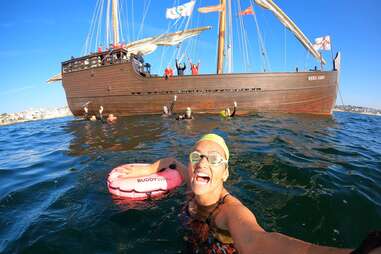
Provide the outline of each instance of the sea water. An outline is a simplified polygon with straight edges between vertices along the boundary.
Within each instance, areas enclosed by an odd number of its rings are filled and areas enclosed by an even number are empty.
[[[197,115],[190,121],[183,121],[157,116],[132,117],[120,118],[117,123],[111,125],[71,118],[66,118],[23,123],[0,127],[0,253],[184,253],[185,235],[178,216],[185,203],[185,190],[184,186],[157,200],[121,204],[113,200],[107,189],[106,180],[109,172],[119,164],[140,162],[149,163],[166,156],[172,156],[186,163],[193,144],[203,134],[212,132],[222,135],[230,148],[231,158],[229,163],[230,177],[226,184],[227,189],[238,198],[255,214],[260,225],[267,230],[279,232],[310,242],[339,247],[356,247],[370,230],[381,229],[381,117],[348,113],[336,113],[331,117],[261,114],[224,120],[217,116]]]

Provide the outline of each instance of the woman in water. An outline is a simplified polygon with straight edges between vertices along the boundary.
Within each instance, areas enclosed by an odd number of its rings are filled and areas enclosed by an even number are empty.
[[[316,245],[296,239],[280,233],[272,232],[266,232],[257,222],[255,215],[235,197],[225,189],[224,183],[229,177],[228,163],[229,159],[229,151],[222,137],[215,134],[206,134],[198,141],[190,154],[188,168],[173,158],[168,158],[157,161],[142,171],[135,171],[131,170],[125,173],[132,177],[136,177],[154,173],[164,168],[176,168],[190,188],[192,193],[184,212],[186,220],[184,224],[193,231],[193,237],[189,241],[193,243],[193,252],[198,253],[241,253],[245,254],[262,253],[266,254],[271,253],[287,254],[312,253],[316,254],[331,253],[351,253],[351,249],[341,249]],[[352,252],[355,253],[380,253],[376,252]]]

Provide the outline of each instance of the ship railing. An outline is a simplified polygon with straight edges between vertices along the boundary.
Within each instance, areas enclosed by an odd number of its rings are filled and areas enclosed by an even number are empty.
[[[127,51],[124,49],[119,49],[117,50],[109,51],[91,54],[83,57],[77,58],[73,58],[70,60],[62,63],[62,72],[67,73],[79,71],[104,66],[115,64],[119,64],[124,63],[128,61],[127,56]]]

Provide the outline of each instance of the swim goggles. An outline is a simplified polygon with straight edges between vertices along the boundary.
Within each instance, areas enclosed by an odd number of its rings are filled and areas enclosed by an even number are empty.
[[[219,153],[215,151],[211,151],[207,153],[207,155],[201,153],[197,151],[194,151],[190,153],[189,158],[191,163],[194,164],[199,163],[202,159],[204,157],[207,159],[208,163],[212,166],[218,166],[223,163],[227,163],[228,161],[222,157]]]

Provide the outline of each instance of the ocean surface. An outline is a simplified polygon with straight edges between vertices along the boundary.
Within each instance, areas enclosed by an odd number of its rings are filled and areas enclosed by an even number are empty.
[[[336,113],[331,117],[261,114],[224,120],[217,116],[199,115],[192,121],[180,121],[153,116],[120,118],[116,124],[112,125],[67,118],[23,123],[0,127],[0,253],[185,253],[185,234],[178,216],[185,203],[184,186],[157,200],[121,204],[113,200],[107,189],[106,178],[111,169],[124,163],[149,162],[168,156],[174,156],[185,163],[195,141],[203,134],[211,132],[221,134],[226,140],[231,152],[230,177],[226,185],[227,189],[254,212],[261,226],[267,230],[280,232],[309,242],[340,247],[356,247],[369,231],[381,228],[381,117],[348,113]]]

